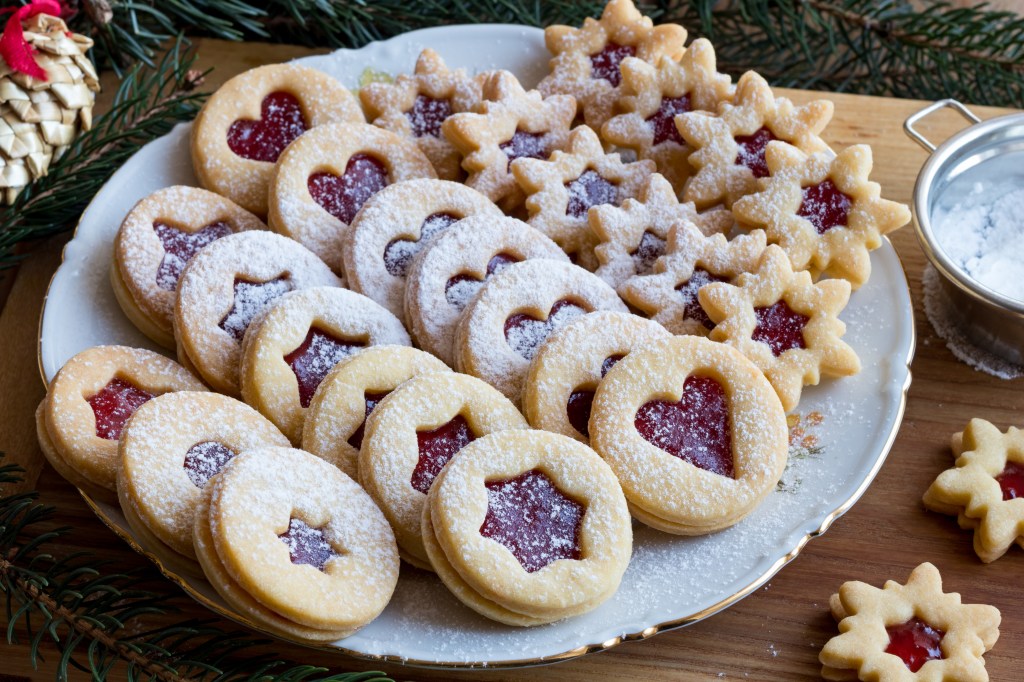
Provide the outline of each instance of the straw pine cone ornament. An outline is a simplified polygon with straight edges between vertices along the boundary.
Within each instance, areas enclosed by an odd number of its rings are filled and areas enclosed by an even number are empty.
[[[27,183],[46,174],[50,164],[64,152],[80,131],[88,130],[92,124],[92,108],[99,85],[95,68],[85,53],[94,45],[90,38],[70,32],[63,20],[46,11],[54,9],[59,13],[60,7],[56,2],[36,1],[13,14],[8,21],[20,23],[21,31],[5,30],[0,61],[0,201],[10,204]]]

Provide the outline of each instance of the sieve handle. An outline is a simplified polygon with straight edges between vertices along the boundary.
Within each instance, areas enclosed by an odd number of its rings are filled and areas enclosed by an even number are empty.
[[[903,124],[904,131],[908,136],[929,152],[933,152],[938,148],[913,126],[925,117],[942,108],[953,108],[965,118],[973,123],[980,123],[981,119],[968,109],[965,105],[954,99],[944,99],[935,102],[908,117]]]

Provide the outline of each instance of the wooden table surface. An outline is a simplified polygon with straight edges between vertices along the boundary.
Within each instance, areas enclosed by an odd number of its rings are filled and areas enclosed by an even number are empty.
[[[1016,547],[995,563],[984,566],[972,552],[970,533],[959,530],[953,518],[925,512],[919,499],[935,476],[951,464],[948,439],[972,417],[986,418],[1001,427],[1024,424],[1021,382],[997,380],[957,362],[923,316],[921,280],[925,259],[909,225],[892,236],[907,273],[913,297],[918,344],[906,414],[894,446],[878,477],[860,501],[759,591],[722,613],[690,627],[558,665],[526,670],[452,672],[383,666],[396,680],[527,680],[540,678],[564,681],[604,679],[691,680],[717,679],[804,680],[818,676],[817,651],[837,630],[827,608],[828,598],[844,580],[857,579],[878,586],[889,578],[904,582],[912,568],[927,560],[941,570],[947,590],[961,592],[965,601],[996,605],[1003,614],[1000,640],[986,659],[992,680],[1018,680],[1024,659],[1024,552]],[[10,294],[0,315],[0,415],[0,449],[29,470],[28,485],[37,485],[44,501],[60,509],[54,523],[78,526],[66,549],[95,551],[125,570],[146,563],[94,518],[73,489],[45,464],[35,440],[32,412],[44,393],[36,363],[37,323],[47,283],[58,264],[64,237],[36,248],[8,284]],[[902,121],[924,103],[835,94],[836,114],[824,137],[835,149],[856,143],[871,143],[876,158],[872,179],[881,183],[885,197],[909,203],[915,178],[927,155],[901,132]],[[313,52],[302,48],[199,40],[201,65],[216,67],[208,82],[211,88],[244,69]],[[0,645],[0,675],[40,680],[53,679],[52,659],[33,669],[25,645]],[[275,651],[295,662],[325,665],[337,671],[377,669],[381,666],[281,643]],[[964,124],[948,110],[921,126],[932,139],[942,140]],[[210,615],[166,582],[168,593],[187,616],[206,617]],[[800,102],[822,94],[792,91],[785,94]],[[977,107],[978,114],[986,119],[1009,111]]]

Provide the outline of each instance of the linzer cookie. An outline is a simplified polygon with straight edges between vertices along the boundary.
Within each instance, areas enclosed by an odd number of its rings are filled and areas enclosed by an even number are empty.
[[[352,289],[371,298],[401,318],[404,314],[404,293],[406,277],[413,258],[432,238],[457,221],[476,214],[499,220],[503,214],[487,197],[470,188],[455,182],[438,180],[412,180],[388,187],[370,199],[352,224],[350,237],[342,243],[344,268]]]
[[[575,99],[565,95],[553,95],[545,99],[538,91],[525,91],[513,74],[506,71],[490,73],[483,87],[483,101],[470,112],[454,114],[441,126],[443,133],[463,156],[462,166],[468,173],[466,184],[484,194],[510,212],[520,207],[525,197],[510,172],[511,161],[521,158],[547,159],[552,152],[566,147],[576,107]]]
[[[534,258],[544,258],[569,262],[558,246],[540,232],[513,218],[495,218],[490,215],[478,215],[461,220],[442,233],[412,262],[405,289],[405,311],[411,332],[419,347],[432,353],[450,365],[454,364],[453,346],[455,333],[462,312],[487,279],[513,263]]]
[[[797,407],[803,385],[817,385],[821,376],[838,377],[856,374],[860,369],[860,362],[854,350],[840,339],[847,327],[838,317],[850,298],[850,283],[844,280],[826,280],[812,284],[810,273],[794,272],[786,255],[778,246],[770,245],[766,249],[756,270],[736,277],[733,283],[713,282],[698,290],[698,300],[715,327],[710,331],[710,338],[737,348],[761,369],[777,392],[787,412]]]
[[[482,98],[481,77],[470,77],[464,69],[449,70],[442,59],[434,50],[424,49],[417,60],[413,75],[401,74],[391,83],[370,83],[359,90],[360,99],[370,121],[375,125],[413,140],[433,165],[438,177],[448,180],[460,180],[464,174],[461,168],[461,153],[440,133],[443,122],[454,113],[470,111]]]
[[[631,522],[624,497],[612,471],[592,450],[570,438],[540,431],[516,430],[487,435],[469,444],[439,475],[423,507],[422,532],[430,560],[442,581],[462,603],[486,617],[509,625],[524,626],[543,624],[591,611],[615,593],[630,559],[632,544]]]
[[[442,372],[414,376],[383,398],[368,417],[358,467],[360,482],[381,508],[394,530],[403,558],[419,568],[430,568],[421,532],[422,509],[429,489],[440,471],[467,444],[490,433],[511,429],[525,429],[529,426],[514,405],[492,387],[473,377],[462,374]]]
[[[595,132],[584,125],[572,130],[566,151],[554,151],[548,160],[536,159],[518,159],[511,164],[512,173],[526,196],[525,203],[529,216],[527,222],[554,240],[577,264],[592,270],[598,266],[593,250],[597,240],[586,223],[590,207],[605,205],[619,206],[625,199],[637,197],[645,183],[654,171],[654,162],[646,160],[624,164],[618,154],[606,154]]]
[[[738,199],[732,209],[741,224],[766,231],[769,242],[780,245],[789,257],[795,269],[809,269],[815,276],[822,274],[847,279],[855,289],[867,282],[871,269],[869,252],[881,246],[881,236],[909,223],[911,215],[906,205],[880,198],[880,186],[868,179],[872,166],[872,153],[869,145],[853,145],[834,155],[826,151],[810,155],[786,143],[768,144],[766,162],[769,173],[760,192]]]
[[[586,124],[597,129],[612,115],[613,106],[620,96],[622,79],[620,65],[627,57],[635,57],[656,64],[663,56],[676,61],[684,54],[687,31],[677,24],[654,25],[651,19],[641,14],[631,0],[612,0],[606,4],[599,21],[588,17],[580,29],[558,24],[545,28],[545,44],[553,56],[550,65],[551,73],[538,85],[538,89],[547,96],[557,93],[573,95],[578,102]]]
[[[318,386],[330,370],[341,360],[370,346],[381,344],[411,345],[411,341],[401,321],[384,308],[362,295],[337,287],[314,287],[288,293],[270,303],[250,326],[243,340],[240,376],[241,394],[245,400],[273,422],[297,446],[301,441],[307,409]]]
[[[203,247],[215,240],[236,232],[267,228],[258,218],[227,199],[206,190],[184,186],[173,186],[156,191],[138,202],[127,215],[116,236],[110,274],[113,291],[122,309],[137,328],[160,345],[174,349],[173,310],[178,280],[187,262]]]
[[[210,96],[193,123],[191,142],[191,156],[196,176],[203,187],[226,197],[258,216],[267,215],[267,192],[274,165],[284,148],[309,129],[331,122],[363,123],[364,119],[356,98],[335,79],[316,69],[292,64],[278,64],[255,68],[232,78]]]
[[[339,286],[343,284],[319,258],[296,242],[280,235],[262,231],[250,231],[221,238],[200,251],[186,267],[179,282],[174,324],[178,358],[187,367],[192,368],[215,390],[233,396],[240,395],[239,374],[241,340],[251,321],[272,301],[290,291],[316,286]]]
[[[785,467],[788,450],[788,431],[784,411],[775,392],[755,365],[733,348],[695,336],[680,336],[654,342],[631,352],[611,369],[598,386],[590,419],[590,443],[616,473],[634,517],[648,525],[673,534],[698,535],[728,528],[749,514],[776,487]]]
[[[383,398],[400,385],[417,375],[435,372],[450,372],[449,367],[428,353],[405,346],[375,346],[340,361],[322,381],[309,405],[302,434],[302,448],[333,464],[354,479],[358,480],[358,459],[365,435],[365,421]]]
[[[598,310],[610,310],[624,313],[628,310],[612,289],[595,275],[569,263],[544,259],[535,259],[511,265],[502,272],[489,279],[464,312],[457,329],[454,348],[457,369],[483,379],[514,401],[518,402],[529,364],[550,333],[570,320]]]
[[[767,81],[751,70],[738,80],[733,103],[723,103],[717,115],[695,112],[683,114],[676,119],[677,129],[693,151],[688,158],[694,172],[684,191],[684,198],[702,209],[722,202],[729,208],[737,199],[760,189],[757,180],[767,177],[769,172],[765,157],[765,149],[770,141],[779,140],[790,143],[809,153],[828,152],[830,147],[818,136],[832,118],[833,104],[827,100],[818,100],[796,107],[786,98],[775,98]]]
[[[597,385],[609,370],[632,350],[670,335],[660,324],[627,313],[598,311],[573,320],[553,332],[542,345],[532,361],[525,381],[522,400],[523,411],[532,427],[568,436],[588,443],[590,414]]]
[[[321,126],[298,139],[281,154],[270,183],[268,223],[273,230],[298,241],[316,254],[338,274],[342,273],[342,243],[348,239],[354,217],[369,198],[389,185],[412,179],[436,177],[432,165],[415,144],[387,130],[363,124],[345,123]]]
[[[180,365],[152,351],[121,346],[98,346],[80,352],[68,361],[54,377],[37,414],[37,430],[42,450],[56,470],[73,484],[89,493],[109,498],[116,489],[116,481],[118,440],[126,423],[139,406],[159,395],[175,391],[202,391],[206,388]]]

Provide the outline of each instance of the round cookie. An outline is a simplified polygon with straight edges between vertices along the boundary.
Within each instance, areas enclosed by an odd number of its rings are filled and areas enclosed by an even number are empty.
[[[317,286],[342,286],[343,282],[316,256],[296,242],[280,235],[262,231],[251,231],[224,237],[211,244],[195,256],[186,267],[179,282],[174,322],[178,359],[187,367],[192,368],[216,391],[234,396],[239,396],[240,344],[246,329],[255,316],[271,301],[290,291]]]
[[[139,201],[126,216],[116,236],[110,274],[113,291],[122,309],[135,326],[160,345],[174,349],[173,310],[178,280],[186,264],[198,250],[215,240],[232,233],[267,227],[257,217],[227,199],[206,190],[184,186],[173,186],[156,191]]]
[[[316,69],[292,64],[277,64],[255,68],[235,76],[213,93],[199,112],[193,124],[191,138],[191,155],[195,174],[202,186],[230,199],[260,217],[267,215],[267,193],[275,162],[288,144],[309,129],[333,122],[365,123],[357,99],[335,79]]]
[[[591,611],[614,594],[629,562],[632,548],[631,522],[625,498],[611,469],[589,448],[564,436],[538,431],[520,430],[490,434],[470,444],[441,472],[429,494],[423,510],[422,523],[427,552],[440,578],[463,603],[484,616],[511,625],[533,625],[545,623]]]
[[[366,493],[355,482],[331,464],[300,450],[268,447],[248,451],[234,458],[213,481],[208,522],[215,554],[232,580],[258,603],[283,618],[304,627],[332,631],[353,631],[372,621],[386,606],[398,581],[399,561],[392,531],[383,515]]]
[[[403,311],[406,275],[414,255],[420,251],[432,236],[459,220],[480,214],[499,219],[504,215],[486,196],[470,188],[455,182],[439,180],[414,180],[387,187],[369,199],[351,226],[350,238],[342,243],[344,270],[352,289],[370,297],[401,318]]]
[[[139,406],[158,395],[175,391],[204,391],[205,387],[183,367],[161,355],[151,351],[120,346],[97,346],[78,353],[64,365],[51,382],[43,408],[43,425],[46,438],[40,438],[44,453],[50,454],[64,466],[55,466],[60,474],[64,468],[76,473],[71,482],[83,479],[93,487],[112,492],[116,490],[116,472],[118,464],[118,441],[125,424]]]
[[[573,320],[553,332],[542,345],[530,364],[522,395],[522,405],[525,416],[534,428],[561,434],[587,443],[589,438],[588,424],[595,392],[600,381],[615,364],[633,350],[672,335],[657,323],[628,313],[608,311],[598,311]]]
[[[351,223],[364,203],[373,195],[389,185],[412,179],[436,177],[432,164],[413,142],[387,130],[365,124],[339,123],[319,127],[300,137],[281,154],[270,182],[268,223],[273,230],[298,241],[315,253],[337,273],[342,274],[341,244],[349,239]]]
[[[452,347],[460,315],[487,279],[512,263],[535,258],[545,258],[568,262],[568,258],[552,240],[521,221],[511,218],[496,218],[490,215],[476,215],[459,221],[436,237],[414,259],[406,280],[404,309],[413,337],[421,348],[436,355],[450,365],[455,363]]]
[[[515,406],[497,391],[478,379],[466,375],[442,372],[415,376],[382,399],[367,420],[358,466],[360,482],[381,508],[395,532],[402,557],[415,566],[430,568],[421,533],[421,512],[431,483],[449,460],[466,444],[489,433],[510,429],[527,429],[528,425]]]
[[[287,293],[271,303],[249,327],[243,340],[240,380],[243,399],[272,421],[296,445],[301,442],[307,409],[319,384],[337,362],[370,346],[381,344],[412,345],[409,336],[401,322],[388,311],[366,297],[340,287],[315,287]]]
[[[535,259],[512,265],[490,279],[465,310],[457,328],[454,348],[457,369],[484,379],[514,401],[518,401],[530,362],[543,342],[554,329],[581,315],[598,310],[610,310],[627,313],[626,307],[611,288],[598,277],[575,265],[546,259]]]
[[[374,346],[340,361],[327,375],[318,387],[306,412],[306,419],[302,434],[302,449],[318,456],[335,465],[348,475],[358,480],[358,457],[364,439],[366,419],[381,400],[400,385],[415,376],[432,372],[450,372],[449,367],[429,353],[406,346]]]
[[[634,517],[657,529],[680,535],[698,535],[730,527],[751,512],[777,484],[788,458],[788,432],[785,414],[774,390],[755,365],[734,349],[697,336],[679,336],[661,340],[636,350],[614,366],[597,388],[590,420],[591,444],[618,476]]]

